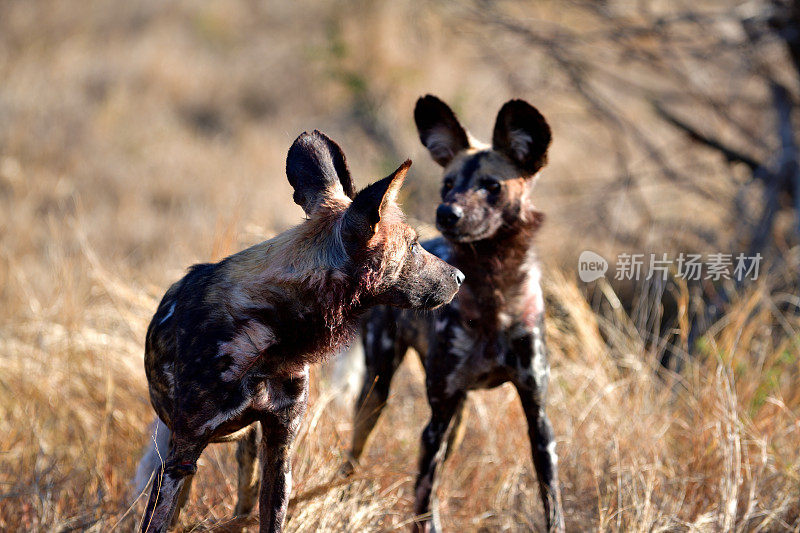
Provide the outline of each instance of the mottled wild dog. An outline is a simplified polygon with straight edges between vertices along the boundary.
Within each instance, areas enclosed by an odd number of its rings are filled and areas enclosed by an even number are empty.
[[[405,162],[396,172],[355,194],[342,150],[325,135],[318,132],[299,136],[288,152],[286,172],[294,191],[293,200],[305,210],[307,220],[284,233],[213,264],[196,265],[166,292],[149,326],[146,339],[145,365],[152,405],[158,415],[160,432],[168,431],[168,448],[156,464],[157,469],[141,530],[160,532],[166,530],[180,505],[185,501],[199,456],[207,444],[246,437],[239,453],[239,499],[236,512],[244,515],[252,510],[258,485],[254,448],[261,431],[260,531],[281,531],[291,488],[290,450],[308,401],[309,365],[323,360],[353,334],[363,310],[378,304],[431,309],[451,301],[464,278],[462,273],[424,250],[417,242],[417,233],[406,224],[395,199],[411,161]],[[139,471],[151,474],[146,463]]]
[[[545,343],[543,298],[539,282],[540,274],[532,240],[544,217],[533,205],[530,192],[539,170],[545,165],[552,131],[539,111],[522,100],[511,100],[502,107],[496,119],[491,147],[479,144],[468,135],[448,106],[431,95],[418,100],[414,115],[421,140],[444,170],[440,203],[436,212],[437,227],[444,236],[422,244],[430,251],[466,272],[466,282],[453,302],[434,313],[411,313],[386,307],[374,308],[365,319],[362,333],[367,370],[356,409],[350,464],[345,466],[345,474],[353,470],[387,400],[391,379],[410,346],[421,356],[426,373],[427,396],[433,414],[423,433],[415,497],[416,530],[440,529],[434,491],[437,471],[460,437],[462,414],[467,391],[495,387],[509,380],[517,389],[525,415],[548,529],[563,530],[563,523],[554,436],[546,411],[549,366]]]

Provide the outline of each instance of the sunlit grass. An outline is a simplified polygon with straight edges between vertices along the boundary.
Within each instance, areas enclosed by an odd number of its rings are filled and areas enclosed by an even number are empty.
[[[570,224],[590,219],[574,202],[601,198],[603,170],[616,171],[606,148],[586,141],[605,135],[586,123],[571,95],[544,91],[525,94],[479,61],[485,42],[452,26],[447,9],[422,18],[414,2],[357,7],[235,3],[214,1],[200,5],[153,2],[131,3],[6,3],[0,18],[0,531],[134,530],[147,499],[131,493],[130,483],[153,421],[142,363],[145,329],[163,292],[193,262],[213,260],[279,232],[301,219],[283,174],[285,151],[298,132],[320,127],[342,143],[358,184],[364,185],[408,156],[414,158],[404,208],[422,220],[431,220],[440,171],[418,143],[411,112],[415,98],[430,91],[448,98],[483,140],[488,138],[496,106],[509,97],[526,97],[542,107],[555,129],[552,159],[534,193],[548,219],[540,239],[549,307],[547,332],[552,364],[549,411],[556,431],[568,530],[661,531],[796,531],[800,524],[800,320],[784,308],[797,297],[776,292],[772,281],[746,289],[697,347],[678,377],[657,372],[656,359],[623,310],[598,315],[586,302],[572,272],[558,266],[574,259],[583,235]],[[420,362],[410,355],[395,378],[391,399],[352,483],[332,484],[350,439],[351,402],[315,368],[310,403],[294,456],[294,494],[306,498],[292,508],[289,531],[382,531],[405,527],[411,515],[419,436],[428,416]],[[447,531],[539,531],[544,524],[522,411],[513,388],[505,386],[469,396],[466,436],[445,467],[438,493]],[[232,445],[211,445],[203,456],[193,493],[180,521],[184,530],[202,530],[226,524],[234,509],[236,484]],[[725,235],[724,204],[698,210],[676,190],[645,182],[656,201],[653,215],[700,218],[709,231]],[[394,162],[364,129],[364,119],[385,125],[401,153]],[[510,41],[508,61],[537,75],[535,62]],[[786,248],[780,258],[796,265],[796,250]],[[544,2],[536,8],[563,13],[561,4]],[[705,180],[726,176],[721,162]],[[612,204],[625,217],[626,202]]]

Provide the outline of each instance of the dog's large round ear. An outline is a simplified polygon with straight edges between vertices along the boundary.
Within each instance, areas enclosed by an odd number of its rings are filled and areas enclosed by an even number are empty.
[[[326,198],[344,194],[352,199],[354,195],[354,188],[344,154],[338,144],[322,133],[316,130],[311,133],[303,133],[294,141],[287,155],[286,168],[287,177],[294,190],[293,200],[308,214],[314,211]]]
[[[498,114],[493,132],[493,148],[504,154],[529,175],[533,175],[547,163],[547,152],[552,140],[551,130],[543,115],[533,106],[522,100],[516,99],[504,104]]]
[[[470,146],[468,135],[465,130],[460,124],[455,114],[446,104],[436,97],[431,95],[427,95],[417,100],[414,115],[421,142],[425,145],[434,160],[442,166],[447,166],[456,154]]]

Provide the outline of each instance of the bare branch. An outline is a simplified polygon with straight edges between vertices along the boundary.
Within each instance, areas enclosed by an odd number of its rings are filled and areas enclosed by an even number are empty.
[[[763,165],[759,162],[751,157],[725,145],[721,142],[706,135],[673,114],[657,102],[652,103],[658,115],[668,122],[689,135],[694,140],[720,152],[725,157],[728,162],[737,162],[744,163],[754,172]]]
[[[771,87],[778,120],[778,132],[781,143],[781,147],[778,165],[778,180],[779,189],[787,192],[794,200],[797,220],[796,231],[800,232],[800,165],[798,161],[798,150],[794,135],[791,117],[793,106],[788,90],[780,84],[773,82]]]

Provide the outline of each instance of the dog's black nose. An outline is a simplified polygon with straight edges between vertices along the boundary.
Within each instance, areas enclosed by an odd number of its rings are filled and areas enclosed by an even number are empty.
[[[454,279],[459,287],[461,286],[465,279],[465,275],[458,269],[454,269],[453,276]]]
[[[451,228],[463,217],[463,210],[458,205],[448,204],[442,204],[437,208],[436,215],[436,219],[439,226],[443,228]]]

